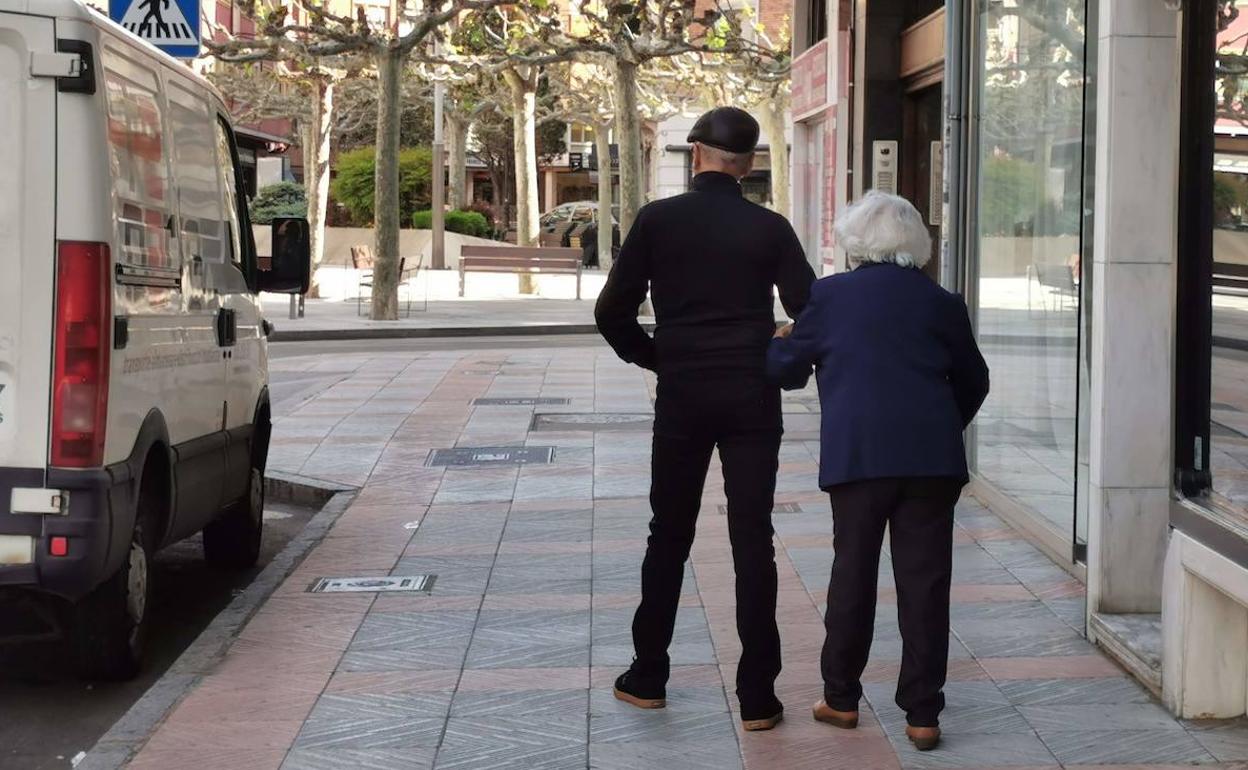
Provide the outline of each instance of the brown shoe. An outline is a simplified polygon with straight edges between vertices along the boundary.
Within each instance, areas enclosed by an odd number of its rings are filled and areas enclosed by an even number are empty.
[[[858,726],[859,718],[859,711],[839,711],[831,708],[824,700],[820,700],[814,706],[812,711],[813,717],[816,721],[828,724],[844,729],[853,729]]]
[[[917,727],[907,725],[905,734],[918,751],[928,751],[934,749],[940,743],[941,735],[941,731],[939,727]]]
[[[783,719],[783,709],[781,711],[769,717],[760,719],[742,720],[742,726],[745,731],[764,731],[774,729]]]

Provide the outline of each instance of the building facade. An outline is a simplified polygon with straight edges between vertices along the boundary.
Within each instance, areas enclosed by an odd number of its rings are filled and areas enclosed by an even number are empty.
[[[1248,4],[1238,0],[981,0],[953,4],[883,0],[800,0],[794,14],[794,217],[809,249],[819,248],[827,272],[842,269],[830,229],[836,211],[869,189],[887,189],[911,198],[937,237],[931,277],[965,296],[993,377],[993,391],[967,437],[974,478],[970,491],[1025,532],[1058,566],[1087,585],[1086,632],[1184,716],[1238,716],[1248,707],[1248,414],[1248,230],[1248,112],[1236,71],[1248,32]]]

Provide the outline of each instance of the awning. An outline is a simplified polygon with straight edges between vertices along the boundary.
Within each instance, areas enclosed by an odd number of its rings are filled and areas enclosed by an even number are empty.
[[[250,149],[270,155],[284,154],[293,143],[292,139],[251,128],[242,126],[235,126],[235,132],[236,138],[240,147]]]

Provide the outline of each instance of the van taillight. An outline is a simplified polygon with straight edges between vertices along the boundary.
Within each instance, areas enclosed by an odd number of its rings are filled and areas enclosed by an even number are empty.
[[[111,294],[109,248],[104,243],[60,242],[58,246],[57,289],[56,299],[51,464],[57,467],[90,467],[102,465],[106,422],[110,354],[109,321],[111,314]]]

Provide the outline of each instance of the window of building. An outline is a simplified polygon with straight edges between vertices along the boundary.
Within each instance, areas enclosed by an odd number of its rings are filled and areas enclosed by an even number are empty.
[[[976,474],[1024,508],[1059,539],[1074,545],[1078,538],[1076,515],[1079,357],[1084,290],[1083,240],[1090,237],[1085,220],[1085,4],[1068,0],[1030,0],[1027,14],[1018,13],[1016,3],[984,2],[977,13],[979,54],[974,75],[981,115],[976,136],[978,176],[970,204],[977,209],[978,231],[968,234],[975,254],[973,308],[982,348],[993,372],[993,389],[975,425],[973,449]]]
[[[806,18],[806,47],[810,47],[827,37],[827,21],[828,13],[827,0],[809,0]]]
[[[593,143],[595,140],[595,131],[592,125],[577,123],[573,123],[569,125],[569,143]]]

